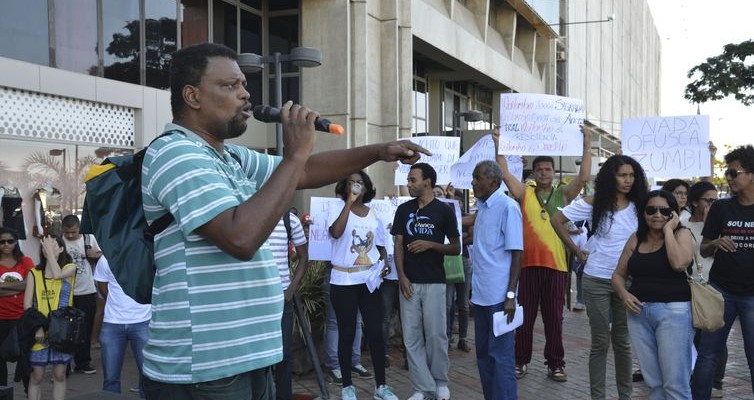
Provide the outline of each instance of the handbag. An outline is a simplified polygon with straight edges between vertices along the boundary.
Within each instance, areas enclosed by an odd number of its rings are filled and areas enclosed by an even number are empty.
[[[20,348],[19,344],[18,337],[17,327],[14,325],[10,330],[8,334],[0,346],[0,357],[6,362],[17,362],[20,357]]]
[[[693,326],[698,329],[709,332],[715,331],[721,328],[725,325],[724,318],[724,300],[722,294],[712,286],[698,272],[696,276],[692,276],[687,269],[686,273],[691,292],[691,303]],[[701,265],[696,257],[694,257],[694,263],[697,267],[697,271],[701,271]]]
[[[456,255],[452,256],[444,256],[444,266],[446,281],[448,283],[461,283],[465,282],[465,276],[463,264],[462,257],[461,255]]]
[[[51,310],[48,297],[47,301],[50,311],[48,316],[49,324],[47,334],[47,340],[50,347],[55,350],[65,353],[74,354],[86,343],[85,326],[85,313],[77,308],[71,306],[61,307],[55,310]],[[47,292],[46,280],[43,277],[42,282]]]

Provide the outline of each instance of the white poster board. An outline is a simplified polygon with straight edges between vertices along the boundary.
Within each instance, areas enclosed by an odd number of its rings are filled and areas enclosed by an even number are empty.
[[[338,208],[342,209],[344,203],[340,198],[326,197],[311,197],[310,206],[310,215],[312,219],[312,223],[310,227],[308,251],[310,260],[318,261],[331,261],[331,256],[332,246],[330,237],[328,233],[328,227],[326,221],[330,208],[334,209]]]
[[[451,168],[451,182],[456,189],[471,189],[472,174],[475,167],[480,161],[489,160],[495,161],[496,157],[494,150],[494,143],[491,135],[486,135],[481,138],[467,151],[458,160]],[[521,180],[523,173],[523,162],[521,156],[505,155],[509,170],[517,179]],[[506,184],[501,183],[502,190],[507,190]]]
[[[514,155],[579,156],[583,154],[583,135],[578,127],[583,124],[585,113],[582,100],[552,95],[536,94],[508,93],[501,94],[500,109],[500,144],[498,154]]]
[[[691,116],[658,117],[624,120],[622,124],[622,151],[624,155],[630,156],[638,161],[643,167],[647,177],[669,177],[678,178],[704,176],[710,176],[709,127],[709,117],[705,115],[693,115]]]
[[[418,162],[422,162],[427,163],[433,167],[437,173],[437,185],[446,185],[452,181],[450,178],[450,167],[458,160],[460,152],[460,138],[449,136],[422,136],[420,137],[414,137],[404,140],[409,140],[427,149],[433,154],[431,157],[421,154]],[[398,163],[398,167],[395,171],[394,185],[406,185],[407,179],[411,166],[403,163]]]

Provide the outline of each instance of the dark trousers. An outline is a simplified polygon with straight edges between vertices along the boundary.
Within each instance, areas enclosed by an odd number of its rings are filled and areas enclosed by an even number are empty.
[[[76,352],[74,356],[74,361],[77,369],[87,366],[91,361],[91,334],[93,326],[96,309],[96,293],[91,294],[83,295],[78,296],[74,295],[73,300],[74,301],[73,305],[85,313],[85,342],[81,349]]]
[[[271,400],[275,398],[275,390],[270,367],[263,368],[211,381],[191,384],[177,384],[154,381],[146,377],[142,378],[145,394],[147,400],[234,400],[239,399],[244,400],[248,399],[255,400]]]
[[[17,320],[0,320],[0,344],[4,341],[17,322]],[[0,386],[7,386],[8,382],[7,378],[8,374],[7,361],[0,356]]]
[[[385,385],[385,362],[384,343],[382,331],[383,314],[380,289],[370,293],[365,284],[344,286],[331,284],[330,289],[331,303],[335,311],[338,327],[338,358],[343,375],[343,388],[352,385],[351,371],[352,345],[354,340],[357,321],[357,310],[361,313],[373,363],[376,386]]]
[[[290,400],[292,397],[292,379],[291,375],[292,371],[291,358],[293,330],[293,323],[294,313],[292,300],[284,302],[284,309],[281,324],[283,344],[283,360],[274,366],[274,378],[276,390],[276,400]]]
[[[389,355],[390,330],[393,317],[396,313],[395,312],[399,304],[399,288],[398,281],[385,279],[380,286],[380,290],[382,299],[383,313],[383,323],[382,327],[383,331],[383,338],[385,345],[385,354]]]
[[[565,302],[565,292],[568,274],[545,267],[527,267],[522,269],[519,282],[518,299],[524,310],[524,318],[523,325],[516,330],[515,346],[516,350],[516,365],[523,365],[531,362],[532,352],[533,329],[537,317],[538,311],[541,307],[546,340],[544,352],[546,363],[550,368],[560,368],[564,366],[564,351],[562,338],[563,316],[563,310]]]

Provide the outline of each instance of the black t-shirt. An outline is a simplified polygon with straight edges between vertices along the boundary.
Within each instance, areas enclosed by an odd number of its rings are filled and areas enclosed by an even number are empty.
[[[715,253],[714,261],[709,274],[709,279],[733,295],[746,296],[754,296],[754,205],[744,206],[739,203],[737,196],[716,201],[711,206],[702,233],[703,237],[713,241],[722,236],[729,236],[735,243],[737,248],[735,252],[727,252],[719,250]]]
[[[454,210],[435,198],[423,208],[419,208],[417,198],[398,206],[391,231],[391,235],[403,235],[403,266],[405,274],[412,283],[445,283],[444,255],[434,251],[427,251],[419,253],[412,253],[407,250],[407,245],[415,240],[425,240],[443,244],[446,237],[450,239],[459,237]]]

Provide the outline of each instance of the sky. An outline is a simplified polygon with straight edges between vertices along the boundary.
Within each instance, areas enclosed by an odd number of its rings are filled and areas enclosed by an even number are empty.
[[[683,92],[690,79],[686,77],[687,72],[695,66],[706,61],[708,57],[719,55],[723,50],[723,46],[729,43],[738,43],[754,38],[754,29],[751,24],[751,17],[754,13],[754,0],[717,0],[712,2],[699,0],[648,0],[649,5],[662,43],[661,90],[661,116],[694,115],[697,110],[696,106],[683,98]],[[747,107],[732,98],[701,104],[700,112],[710,116],[710,138],[718,148],[717,158],[721,159],[726,152],[724,145],[736,146],[754,143],[754,106]]]

